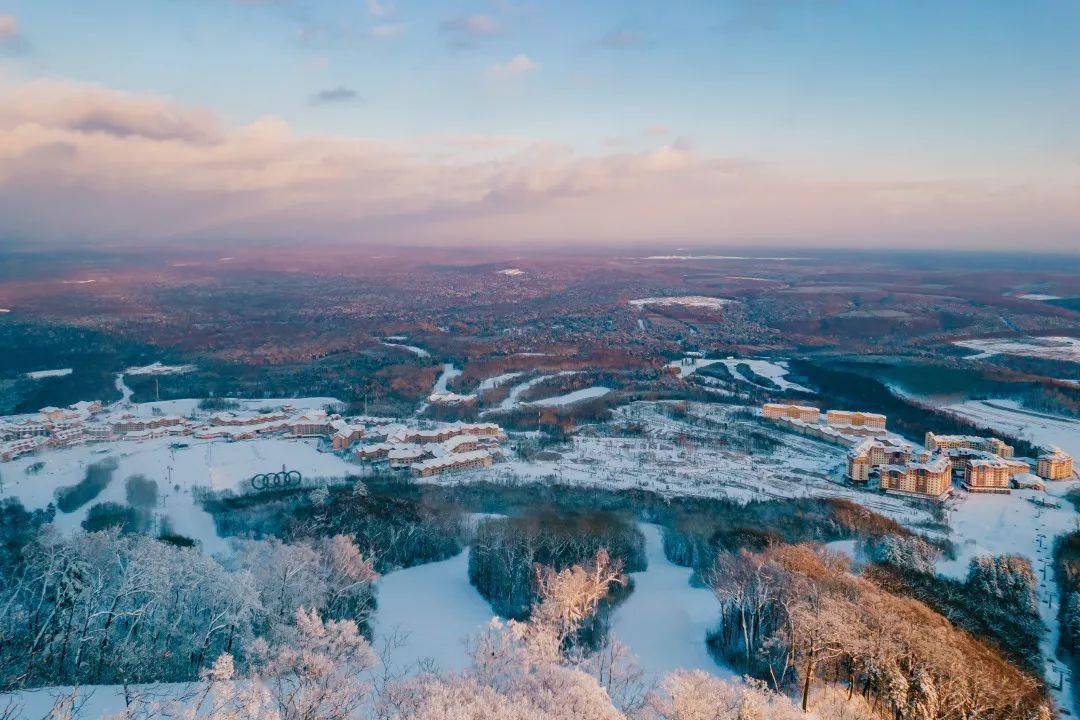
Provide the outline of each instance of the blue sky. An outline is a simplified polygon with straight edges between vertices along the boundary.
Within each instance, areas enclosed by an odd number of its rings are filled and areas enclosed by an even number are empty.
[[[209,107],[227,126],[242,126],[273,115],[299,134],[404,140],[436,135],[506,135],[559,146],[587,156],[642,151],[670,144],[706,158],[734,158],[783,166],[788,175],[866,182],[992,181],[1002,185],[1077,181],[1080,151],[1080,3],[1069,0],[1010,2],[787,0],[714,0],[710,2],[421,2],[417,0],[263,0],[0,0],[0,14],[18,22],[6,53],[0,53],[0,75],[15,83],[49,77],[169,98],[184,107]]]

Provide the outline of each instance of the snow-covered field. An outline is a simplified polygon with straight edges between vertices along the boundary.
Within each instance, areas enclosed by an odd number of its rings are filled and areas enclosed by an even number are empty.
[[[165,365],[158,361],[145,366],[140,366],[128,368],[123,372],[128,375],[157,375],[180,374],[191,372],[195,370],[197,366],[188,364],[182,365]]]
[[[1077,513],[1068,501],[1061,500],[1061,508],[1043,507],[1030,502],[1028,498],[1041,498],[1048,494],[1059,498],[1078,483],[1072,481],[1048,483],[1047,493],[1031,490],[1014,490],[1010,495],[960,495],[950,505],[950,525],[959,556],[954,560],[940,559],[937,566],[939,573],[961,579],[966,576],[968,564],[973,557],[985,554],[1017,554],[1028,557],[1039,580],[1038,594],[1040,615],[1047,630],[1041,645],[1051,692],[1059,707],[1071,707],[1072,678],[1067,665],[1057,659],[1059,597],[1053,578],[1052,553],[1055,537],[1076,529]],[[1054,690],[1055,683],[1064,675],[1064,690]]]
[[[520,397],[531,388],[553,377],[576,374],[579,371],[564,371],[559,373],[539,376],[517,384],[510,388],[508,395],[497,407],[482,412],[481,415],[487,415],[494,412],[511,410],[517,406],[520,402]]]
[[[1080,421],[1025,410],[1015,401],[1007,399],[993,399],[989,400],[970,400],[946,406],[946,410],[955,413],[986,427],[991,430],[997,430],[1028,439],[1041,446],[1053,445],[1061,448],[1074,457],[1080,457]]]
[[[793,390],[805,392],[812,392],[812,390],[786,379],[789,369],[785,360],[774,361],[761,359],[729,358],[719,359],[692,358],[692,362],[685,364],[678,360],[670,362],[667,366],[677,368],[680,377],[684,377],[695,372],[701,368],[716,364],[724,364],[736,379],[748,383],[753,383],[750,379],[742,375],[736,367],[743,362],[748,365],[755,374],[768,378],[774,382],[783,390]]]
[[[73,368],[63,368],[59,369],[42,370],[27,372],[26,376],[34,380],[55,377],[61,377],[69,375],[73,372]]]
[[[1048,301],[1061,299],[1061,297],[1056,295],[1037,293],[1026,293],[1015,296],[1019,299],[1038,301]]]
[[[663,552],[660,527],[650,524],[642,524],[641,529],[645,537],[645,547],[648,566],[646,571],[632,574],[635,585],[630,597],[614,611],[609,632],[629,646],[644,670],[658,677],[678,669],[701,670],[728,678],[735,677],[730,670],[717,664],[708,652],[705,641],[706,633],[715,625],[720,605],[710,590],[690,586],[691,569],[677,566],[668,561]]]
[[[641,425],[646,430],[643,436],[625,437],[585,434],[574,435],[566,447],[557,449],[559,459],[527,462],[515,459],[481,472],[483,477],[509,483],[548,482],[611,489],[645,489],[668,495],[729,498],[740,502],[755,499],[802,497],[845,497],[903,522],[916,523],[929,519],[928,511],[901,498],[858,489],[837,482],[844,460],[844,449],[748,420],[733,419],[736,407],[695,403],[690,406],[691,417],[681,421],[667,416],[658,403],[638,402],[613,409],[614,421]],[[774,438],[778,446],[770,452],[756,452],[751,459],[737,441],[753,431]],[[461,483],[480,475],[466,473],[424,479],[425,482]]]
[[[980,351],[979,354],[969,356],[969,360],[987,357],[997,354],[1008,354],[1076,362],[1080,362],[1080,338],[1061,336],[1050,336],[1048,337],[1032,337],[1024,339],[977,339],[954,341],[955,345]]]
[[[672,297],[652,297],[630,300],[629,304],[639,307],[650,306],[675,306],[719,309],[736,301],[729,299],[705,296],[674,296]]]
[[[373,622],[375,648],[381,648],[391,639],[397,644],[390,657],[390,664],[400,671],[415,671],[418,667],[433,662],[442,670],[460,670],[467,664],[465,640],[489,622],[494,615],[491,607],[470,584],[468,578],[468,549],[452,558],[396,571],[383,576],[378,582],[378,607]]]
[[[545,407],[559,407],[569,405],[586,400],[604,396],[611,392],[610,388],[599,386],[593,386],[561,395],[532,401],[527,404],[531,405]]]
[[[158,482],[160,499],[156,513],[168,519],[173,531],[200,541],[207,553],[221,552],[226,545],[217,535],[212,519],[193,499],[192,490],[197,487],[218,490],[240,488],[254,473],[280,470],[283,465],[308,477],[343,475],[354,469],[338,456],[317,451],[311,441],[264,438],[234,443],[171,438],[163,438],[144,442],[127,441],[79,446],[23,457],[2,465],[3,489],[0,495],[17,497],[28,508],[41,508],[54,500],[54,493],[58,488],[73,485],[82,479],[89,464],[111,457],[119,462],[111,482],[98,497],[70,514],[57,511],[56,524],[61,530],[70,531],[79,527],[91,504],[107,501],[125,503],[125,479],[132,475],[140,474]],[[26,473],[27,467],[42,461],[45,467],[33,474]],[[178,441],[187,447],[171,448]]]
[[[410,345],[398,342],[391,342],[385,341],[381,343],[388,347],[393,347],[402,349],[412,353],[422,358],[430,357],[430,353],[426,350],[417,346]]]

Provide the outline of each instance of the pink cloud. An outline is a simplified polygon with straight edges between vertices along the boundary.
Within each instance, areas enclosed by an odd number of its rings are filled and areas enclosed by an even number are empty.
[[[296,133],[286,122],[271,116],[242,126],[227,126],[212,110],[184,106],[165,98],[119,92],[98,86],[53,80],[0,86],[0,236],[34,242],[57,240],[154,241],[274,238],[324,242],[409,241],[447,242],[556,241],[764,241],[787,244],[803,242],[858,245],[897,244],[1008,246],[1023,237],[1027,246],[1071,248],[1080,224],[1074,193],[1080,182],[1074,167],[1072,183],[1014,183],[999,179],[849,180],[802,176],[780,166],[741,158],[710,157],[678,142],[639,152],[621,151],[583,155],[562,144],[500,135],[424,136],[401,140]]]

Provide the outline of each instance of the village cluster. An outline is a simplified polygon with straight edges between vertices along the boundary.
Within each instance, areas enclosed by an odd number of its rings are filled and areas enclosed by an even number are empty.
[[[887,430],[885,415],[859,411],[829,410],[823,413],[816,407],[795,404],[767,403],[762,408],[762,416],[792,431],[847,447],[847,478],[857,484],[868,485],[875,479],[882,491],[941,500],[951,494],[955,480],[968,492],[1009,493],[1011,487],[1033,484],[1024,477],[1034,475],[1043,480],[1063,480],[1073,477],[1073,459],[1056,446],[1037,458],[1026,460],[1014,458],[1014,448],[997,438],[965,435],[938,435],[932,432],[926,432],[923,448],[919,448]]]
[[[288,404],[262,412],[217,412],[198,420],[175,414],[136,415],[128,411],[112,410],[95,401],[76,403],[66,408],[47,407],[32,415],[0,419],[0,461],[4,462],[46,448],[61,448],[89,442],[140,441],[173,436],[210,440],[240,441],[273,435],[320,439],[333,451],[350,452],[358,461],[385,464],[396,470],[406,470],[417,476],[427,477],[453,471],[491,466],[506,435],[496,423],[442,423],[430,428],[413,427],[390,419],[367,417],[348,419],[321,409],[300,410]]]

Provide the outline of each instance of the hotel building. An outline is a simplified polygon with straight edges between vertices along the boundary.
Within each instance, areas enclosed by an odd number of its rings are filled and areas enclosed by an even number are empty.
[[[979,450],[991,453],[1003,458],[1012,458],[1014,453],[1013,447],[996,438],[964,435],[937,435],[932,432],[927,432],[925,436],[925,446],[929,451],[959,449]]]
[[[922,496],[937,500],[943,499],[951,492],[952,469],[948,458],[937,456],[925,462],[914,462],[903,465],[888,465],[882,468],[880,481],[881,489],[887,492]]]
[[[1036,474],[1041,478],[1049,480],[1061,480],[1069,478],[1073,475],[1073,458],[1058,447],[1053,447],[1050,452],[1038,457],[1036,465]]]
[[[771,403],[765,403],[762,408],[763,416],[768,419],[781,420],[785,419],[792,420],[800,420],[804,422],[813,423],[819,422],[820,412],[818,408],[793,404]]]

